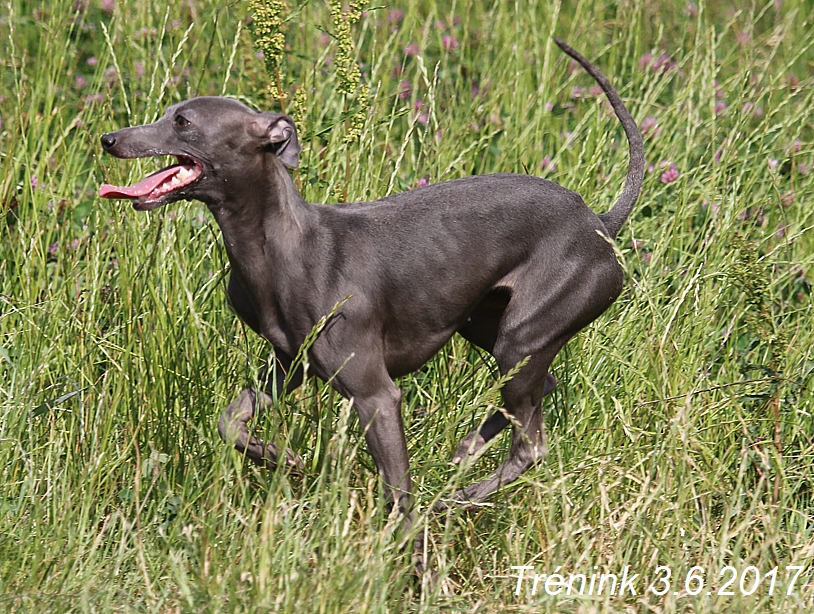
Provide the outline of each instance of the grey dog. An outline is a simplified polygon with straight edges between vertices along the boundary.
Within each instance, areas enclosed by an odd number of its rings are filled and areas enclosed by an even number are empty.
[[[264,389],[247,388],[228,407],[219,421],[219,434],[257,464],[269,466],[281,461],[298,466],[299,456],[256,439],[247,424],[277,397],[302,384],[302,369],[289,373],[298,349],[317,323],[347,297],[325,326],[308,352],[310,371],[353,402],[370,451],[394,504],[411,518],[411,476],[396,378],[421,368],[456,333],[494,356],[501,375],[526,362],[502,388],[503,408],[462,439],[453,460],[458,462],[470,458],[512,421],[513,437],[508,458],[491,476],[454,494],[457,501],[478,501],[516,478],[548,453],[540,401],[557,386],[549,368],[556,354],[571,337],[602,314],[620,294],[624,276],[611,245],[640,195],[644,167],[643,144],[637,126],[609,81],[586,59],[557,38],[557,44],[595,78],[607,96],[628,138],[630,158],[624,191],[609,212],[596,216],[578,194],[539,177],[511,174],[474,176],[425,187],[370,202],[327,205],[307,203],[298,192],[287,169],[297,167],[301,149],[293,122],[287,115],[255,111],[234,100],[216,97],[195,98],[170,106],[160,121],[104,134],[100,141],[107,152],[122,159],[174,155],[178,162],[129,187],[101,186],[100,197],[131,199],[136,210],[149,210],[184,198],[205,202],[220,227],[231,266],[228,294],[236,314],[274,347],[274,365],[261,374]]]

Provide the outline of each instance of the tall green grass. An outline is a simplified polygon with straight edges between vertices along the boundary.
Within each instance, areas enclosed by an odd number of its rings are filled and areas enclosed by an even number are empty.
[[[101,156],[98,137],[110,129],[153,120],[167,105],[190,96],[223,93],[271,109],[263,63],[253,50],[246,5],[195,0],[168,7],[133,1],[37,3],[10,0],[0,14],[0,292],[0,612],[382,612],[807,611],[814,597],[814,448],[811,271],[814,261],[812,144],[814,38],[809,2],[679,2],[490,2],[419,0],[370,9],[353,31],[364,79],[374,95],[360,138],[344,143],[348,106],[337,88],[330,13],[322,2],[290,3],[284,71],[287,84],[304,86],[309,102],[299,130],[305,149],[297,179],[308,200],[365,199],[474,173],[528,171],[579,191],[597,213],[608,209],[623,184],[627,161],[625,137],[591,81],[551,44],[550,35],[562,37],[602,67],[646,131],[648,171],[642,198],[617,242],[627,284],[617,304],[561,351],[553,370],[561,385],[545,402],[551,457],[475,511],[427,514],[431,502],[494,468],[507,451],[508,436],[497,441],[476,467],[463,471],[448,464],[459,439],[499,405],[493,362],[458,338],[420,371],[400,380],[419,508],[417,530],[426,531],[435,582],[419,590],[396,518],[390,516],[350,405],[320,382],[309,383],[256,425],[262,435],[288,442],[307,462],[303,475],[261,471],[219,442],[216,418],[269,357],[269,350],[229,312],[224,295],[228,266],[215,224],[200,203],[177,204],[146,215],[94,196],[100,182],[126,183],[157,167],[155,161],[121,161]],[[639,573],[636,596],[553,596],[525,581],[516,595],[518,565],[542,574]],[[670,568],[672,585],[664,596],[647,591],[661,565]],[[730,575],[728,564],[738,573],[730,595],[716,594]],[[795,588],[789,591],[787,566],[804,566]],[[751,565],[765,581],[750,593]],[[689,572],[703,567],[704,589]],[[776,587],[769,595],[770,571],[777,566]]]

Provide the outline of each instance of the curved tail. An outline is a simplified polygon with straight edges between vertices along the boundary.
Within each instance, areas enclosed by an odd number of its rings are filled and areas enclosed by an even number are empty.
[[[620,97],[607,78],[585,58],[560,39],[554,38],[555,43],[568,55],[578,62],[598,83],[607,96],[615,113],[622,125],[629,143],[629,166],[625,185],[622,194],[612,208],[607,212],[599,216],[611,238],[615,238],[631,212],[640,194],[642,185],[645,164],[642,137],[636,124]]]

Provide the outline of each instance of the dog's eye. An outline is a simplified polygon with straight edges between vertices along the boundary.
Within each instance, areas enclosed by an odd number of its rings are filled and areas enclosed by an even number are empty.
[[[175,117],[174,123],[176,127],[182,128],[186,127],[190,125],[190,122],[184,117],[180,115],[179,115]]]

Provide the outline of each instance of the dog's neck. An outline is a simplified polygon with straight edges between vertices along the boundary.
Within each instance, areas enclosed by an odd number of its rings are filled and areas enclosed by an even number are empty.
[[[233,275],[237,276],[256,312],[262,315],[262,321],[257,323],[264,336],[270,331],[288,329],[276,307],[278,298],[291,292],[290,284],[299,285],[308,275],[309,254],[305,246],[307,240],[314,240],[314,234],[319,232],[315,207],[302,198],[286,168],[276,160],[246,175],[239,185],[235,182],[234,188],[224,190],[224,200],[206,203],[220,227]],[[280,347],[286,347],[283,339],[269,339]]]
[[[294,249],[305,231],[310,207],[299,193],[287,169],[270,153],[263,162],[239,179],[224,177],[222,191],[219,196],[204,201],[214,216],[223,234],[228,250],[237,254],[243,250],[263,249],[267,252],[272,247],[286,251]]]

